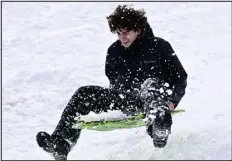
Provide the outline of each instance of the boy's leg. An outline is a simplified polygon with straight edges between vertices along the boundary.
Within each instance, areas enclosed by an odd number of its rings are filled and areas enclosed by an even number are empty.
[[[120,110],[124,111],[129,110],[133,112],[134,112],[138,109],[137,108],[141,102],[140,100],[136,99],[136,97],[125,93],[123,94],[118,91],[110,90],[110,89],[97,86],[86,86],[79,88],[72,97],[65,109],[57,126],[54,132],[53,131],[53,135],[58,135],[73,142],[75,142],[76,138],[72,131],[73,131],[71,127],[76,123],[76,119],[75,118],[81,115],[87,115],[91,110],[95,113],[100,113],[104,111],[111,110]]]
[[[123,94],[118,91],[110,90],[110,89],[97,86],[85,86],[78,89],[74,94],[68,103],[63,112],[60,120],[52,135],[46,134],[48,133],[42,132],[38,133],[37,137],[37,141],[40,147],[43,147],[44,150],[49,151],[49,150],[53,153],[54,148],[46,149],[47,145],[52,145],[51,142],[54,144],[59,144],[59,142],[66,143],[67,141],[67,147],[61,147],[60,152],[66,151],[64,155],[68,156],[67,155],[70,150],[71,146],[75,145],[80,135],[81,131],[80,129],[73,129],[72,127],[76,122],[75,118],[81,115],[87,115],[91,111],[98,113],[109,110],[136,111],[140,107],[142,107],[142,102],[134,96],[126,93]],[[59,147],[56,146],[55,150],[59,151]]]
[[[159,147],[161,148],[166,146],[169,135],[171,131],[172,121],[172,117],[171,112],[168,105],[168,94],[166,94],[167,90],[165,90],[165,88],[164,83],[157,79],[153,78],[154,79],[147,79],[143,84],[140,92],[141,98],[144,102],[146,110],[146,119],[147,131],[149,135],[153,138],[153,142],[155,147]],[[159,89],[163,89],[165,91],[163,91]]]

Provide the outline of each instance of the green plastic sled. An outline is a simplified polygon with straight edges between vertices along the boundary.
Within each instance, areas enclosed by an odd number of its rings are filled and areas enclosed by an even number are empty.
[[[136,116],[135,117],[122,120],[116,121],[100,121],[86,122],[82,120],[78,121],[77,122],[76,126],[80,128],[83,129],[89,130],[104,131],[112,131],[112,130],[125,128],[125,129],[138,127],[145,126],[144,117],[142,114],[140,114]],[[179,114],[177,113],[185,112],[185,110],[183,109],[180,109],[173,111],[172,115]],[[73,127],[74,129],[75,127],[75,126]]]

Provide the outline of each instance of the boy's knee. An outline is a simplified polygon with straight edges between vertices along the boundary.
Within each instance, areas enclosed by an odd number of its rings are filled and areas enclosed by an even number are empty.
[[[75,92],[73,95],[73,97],[77,98],[81,98],[84,97],[85,94],[89,93],[89,86],[81,86],[83,87],[79,87]]]
[[[89,87],[90,86],[82,86],[78,88],[76,92],[82,92],[80,93],[87,91]]]

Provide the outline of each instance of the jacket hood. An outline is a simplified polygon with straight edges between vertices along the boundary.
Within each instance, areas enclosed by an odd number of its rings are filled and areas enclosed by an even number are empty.
[[[141,34],[140,38],[143,40],[150,40],[155,38],[153,31],[149,24],[150,23],[147,23],[144,29],[145,30],[141,32]]]

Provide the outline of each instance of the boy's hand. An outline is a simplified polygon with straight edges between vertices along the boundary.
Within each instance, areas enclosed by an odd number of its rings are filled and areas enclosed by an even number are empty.
[[[168,105],[171,112],[173,112],[175,109],[175,107],[173,103],[171,102],[169,102]]]

